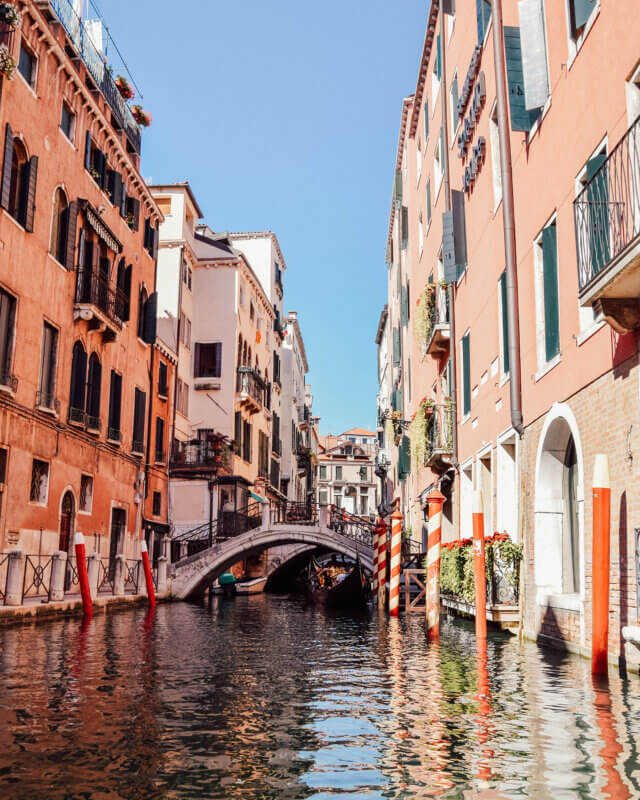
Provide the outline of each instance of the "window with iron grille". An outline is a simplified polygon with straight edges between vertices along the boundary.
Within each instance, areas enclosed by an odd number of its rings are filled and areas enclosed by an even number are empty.
[[[168,395],[167,364],[162,361],[159,362],[158,379],[158,396],[166,398]]]
[[[93,477],[88,475],[82,475],[81,479],[79,505],[79,510],[85,512],[91,512],[92,508],[93,490]]]
[[[33,458],[32,471],[30,490],[30,501],[36,503],[43,504],[47,503],[49,476],[49,463]]]
[[[243,439],[242,443],[243,453],[243,458],[246,462],[251,463],[252,457],[252,424],[243,420]]]
[[[153,505],[152,512],[154,516],[159,516],[161,513],[161,492],[153,491]]]

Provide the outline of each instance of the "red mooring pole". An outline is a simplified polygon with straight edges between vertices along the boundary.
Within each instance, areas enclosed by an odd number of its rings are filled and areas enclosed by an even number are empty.
[[[485,562],[484,527],[483,500],[481,490],[476,490],[474,494],[472,514],[473,520],[473,548],[476,615],[475,622],[476,638],[486,639],[487,633],[486,606],[486,585]]]
[[[93,618],[93,610],[88,576],[85,545],[83,534],[79,532],[75,532],[75,543],[76,565],[82,600],[85,620]]]
[[[402,535],[403,513],[397,508],[391,515],[392,524],[391,541],[390,570],[389,597],[389,616],[398,616],[399,612],[399,598],[401,563]]]
[[[610,556],[610,481],[607,455],[597,453],[595,460],[593,482],[593,532],[592,555],[593,614],[592,645],[592,674],[606,674],[608,670],[608,651]]]
[[[141,546],[141,555],[144,572],[149,604],[150,607],[155,607],[156,603],[155,593],[151,569],[147,547],[146,541],[142,539]]]
[[[428,536],[426,605],[427,627],[427,634],[429,639],[435,640],[439,639],[440,589],[440,554],[442,519],[442,508],[446,498],[439,490],[435,489],[427,496],[428,508]]]

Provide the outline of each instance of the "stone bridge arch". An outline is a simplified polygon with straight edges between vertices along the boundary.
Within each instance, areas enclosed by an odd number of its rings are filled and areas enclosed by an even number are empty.
[[[171,595],[179,599],[185,599],[201,595],[210,584],[234,563],[249,556],[257,554],[270,547],[282,545],[297,544],[323,548],[341,553],[352,559],[359,557],[364,569],[370,573],[373,569],[373,553],[371,545],[325,527],[305,526],[296,527],[290,523],[257,528],[216,544],[198,553],[180,560],[171,567]]]

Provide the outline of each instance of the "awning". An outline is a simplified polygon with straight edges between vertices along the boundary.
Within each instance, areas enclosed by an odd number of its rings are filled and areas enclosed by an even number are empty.
[[[116,236],[102,220],[97,210],[85,199],[79,198],[78,203],[85,215],[86,220],[89,225],[105,243],[109,249],[117,253],[121,253],[123,249],[122,245]]]
[[[259,502],[264,503],[266,502],[265,498],[262,497],[253,492],[254,491],[249,490],[249,493],[250,497]]]

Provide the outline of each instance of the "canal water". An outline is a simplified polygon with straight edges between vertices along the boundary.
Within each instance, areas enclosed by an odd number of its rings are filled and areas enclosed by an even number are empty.
[[[241,798],[247,800],[464,797],[603,798],[640,797],[640,679],[632,675],[626,682],[613,670],[608,684],[593,684],[588,661],[492,634],[485,652],[477,652],[471,625],[455,620],[444,620],[440,645],[427,645],[422,615],[389,621],[374,614],[359,617],[331,616],[288,596],[256,596],[234,600],[160,606],[151,621],[142,609],[100,616],[86,626],[76,619],[0,629],[0,798]]]

